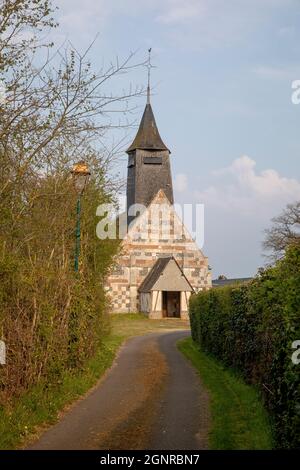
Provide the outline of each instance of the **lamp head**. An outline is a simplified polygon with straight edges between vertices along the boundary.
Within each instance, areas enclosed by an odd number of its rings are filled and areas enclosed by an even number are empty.
[[[89,168],[86,162],[82,161],[78,162],[78,163],[74,164],[73,168],[71,171],[75,188],[78,194],[82,194],[85,188],[89,178],[90,174]]]

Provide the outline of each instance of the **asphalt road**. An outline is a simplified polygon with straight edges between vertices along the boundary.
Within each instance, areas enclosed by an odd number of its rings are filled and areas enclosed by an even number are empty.
[[[188,330],[164,333],[156,333],[129,339],[122,348],[113,366],[93,390],[62,416],[59,422],[50,428],[32,445],[30,449],[147,449],[174,450],[203,449],[207,448],[208,435],[210,418],[209,414],[208,397],[201,384],[199,376],[178,350],[175,342],[189,334]]]

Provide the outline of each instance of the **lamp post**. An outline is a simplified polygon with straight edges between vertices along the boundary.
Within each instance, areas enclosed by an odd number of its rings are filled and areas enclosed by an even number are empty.
[[[81,162],[75,163],[71,172],[73,178],[74,186],[78,196],[77,199],[77,208],[76,213],[77,217],[76,226],[76,238],[75,251],[75,255],[74,268],[77,273],[79,269],[80,242],[81,231],[80,228],[81,204],[81,197],[83,193],[89,178],[90,174],[89,167],[84,161],[79,161]]]

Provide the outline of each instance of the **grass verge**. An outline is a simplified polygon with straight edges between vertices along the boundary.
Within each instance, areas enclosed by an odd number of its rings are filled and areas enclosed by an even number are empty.
[[[203,383],[206,387],[210,396],[212,420],[212,425],[210,433],[210,449],[236,450],[247,449],[251,450],[260,449],[272,449],[272,439],[271,428],[268,416],[259,398],[257,391],[252,387],[244,383],[244,381],[233,372],[225,367],[218,361],[200,350],[193,342],[191,338],[187,338],[178,342],[178,348],[191,362],[200,374]]]

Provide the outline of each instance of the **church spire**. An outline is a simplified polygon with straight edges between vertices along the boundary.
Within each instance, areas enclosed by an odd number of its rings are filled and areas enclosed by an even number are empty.
[[[161,138],[157,127],[152,109],[151,104],[146,104],[146,105],[140,124],[138,131],[134,140],[130,146],[127,150],[127,153],[131,152],[138,149],[143,150],[169,150],[164,143]]]
[[[147,66],[148,72],[147,95],[147,101],[146,105],[140,124],[138,131],[134,140],[130,146],[127,150],[127,153],[131,152],[138,149],[143,150],[169,150],[161,139],[156,123],[150,102],[150,84],[151,68],[155,67],[151,63],[151,47],[148,51],[148,57]]]
[[[172,180],[170,164],[170,152],[162,140],[158,131],[150,101],[150,83],[151,61],[151,49],[148,50],[149,55],[146,63],[148,70],[147,97],[147,101],[138,131],[133,142],[127,150],[128,156],[127,191],[127,223],[130,224],[135,217],[135,215],[131,213],[134,208],[134,204],[140,204],[147,207],[159,191],[163,191],[170,203],[173,204],[173,197]]]

